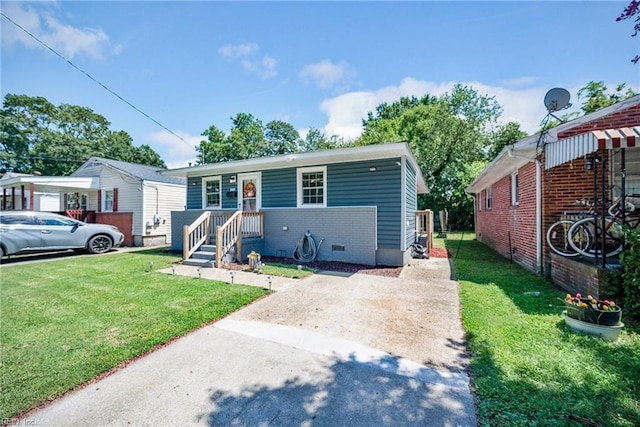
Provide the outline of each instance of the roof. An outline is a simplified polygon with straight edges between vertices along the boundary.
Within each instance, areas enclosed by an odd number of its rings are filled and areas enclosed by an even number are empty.
[[[562,143],[565,139],[558,139],[558,135],[571,129],[602,118],[633,106],[640,104],[640,95],[637,95],[610,106],[559,125],[542,134],[538,133],[524,138],[511,145],[504,148],[493,160],[474,180],[465,190],[469,193],[477,193],[490,186],[499,180],[513,173],[528,162],[534,162],[543,149],[547,152],[552,152],[561,148],[552,146],[558,142]],[[574,142],[579,141],[575,138]]]
[[[167,176],[159,173],[166,170],[155,167],[96,157],[92,157],[75,171],[71,176],[77,177],[86,176],[95,176],[95,172],[91,171],[91,168],[104,165],[115,169],[126,174],[144,181],[152,181],[162,183],[180,185],[186,185],[186,179],[179,177]]]
[[[391,143],[332,149],[282,155],[224,162],[161,171],[163,175],[178,177],[197,177],[217,174],[250,172],[260,170],[279,169],[291,167],[298,167],[371,160],[404,157],[416,172],[418,185],[418,193],[424,194],[428,191],[424,178],[415,158],[406,142]]]

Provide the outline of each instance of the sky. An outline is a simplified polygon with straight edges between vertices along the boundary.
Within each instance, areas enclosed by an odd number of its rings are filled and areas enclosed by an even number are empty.
[[[603,81],[612,92],[620,82],[640,92],[640,65],[630,61],[640,50],[640,35],[633,38],[633,21],[615,22],[629,2],[625,1],[538,1],[354,2],[80,1],[0,1],[1,49],[1,92],[44,97],[53,103],[85,106],[109,120],[113,131],[124,130],[132,136],[134,145],[147,144],[158,152],[169,168],[183,167],[194,160],[202,132],[213,125],[228,134],[237,113],[250,113],[264,124],[280,119],[293,125],[304,136],[311,127],[350,139],[362,133],[362,119],[383,102],[391,103],[403,96],[443,95],[457,83],[473,87],[480,94],[494,97],[503,108],[500,123],[515,121],[528,133],[535,133],[547,113],[542,100],[549,89],[559,87],[569,90],[573,106],[562,113],[580,110],[578,90],[591,81]],[[56,52],[47,49],[6,18],[10,18]]]

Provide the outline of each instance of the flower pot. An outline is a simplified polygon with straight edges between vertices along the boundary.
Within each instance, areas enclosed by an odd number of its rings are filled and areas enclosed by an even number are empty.
[[[585,333],[589,335],[599,337],[605,340],[611,341],[617,339],[624,325],[622,322],[612,326],[600,325],[594,323],[582,321],[574,318],[568,315],[568,311],[563,311],[562,315],[567,326],[574,331]]]
[[[580,298],[580,302],[585,303],[587,307],[581,307],[578,305],[565,300],[565,306],[567,315],[571,318],[582,321],[594,324],[608,326],[613,326],[619,324],[621,320],[621,309],[617,307],[607,310],[602,310],[592,307],[592,306],[588,298]]]

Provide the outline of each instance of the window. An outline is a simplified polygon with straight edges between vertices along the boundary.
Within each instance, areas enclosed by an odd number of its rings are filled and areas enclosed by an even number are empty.
[[[485,194],[485,206],[487,210],[493,209],[492,208],[492,187],[490,187],[486,189]]]
[[[66,193],[66,205],[65,209],[68,210],[80,209],[87,210],[87,197],[88,199],[87,193]]]
[[[104,190],[103,191],[103,204],[102,211],[105,212],[113,212],[114,210],[114,190],[112,189],[106,189]]]
[[[298,198],[297,203],[298,207],[326,207],[326,167],[310,167],[308,168],[301,168],[297,170],[297,187]]]
[[[512,205],[514,205],[515,206],[519,204],[519,183],[518,174],[517,172],[511,175],[511,187]]]
[[[202,179],[203,197],[203,208],[213,209],[217,209],[221,208],[221,177],[208,177]]]

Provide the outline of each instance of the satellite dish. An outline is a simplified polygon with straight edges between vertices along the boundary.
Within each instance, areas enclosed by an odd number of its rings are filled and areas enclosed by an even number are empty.
[[[566,89],[562,88],[554,88],[549,90],[546,94],[544,98],[544,104],[550,114],[551,113],[564,109],[569,108],[572,104],[568,101],[570,101],[570,93]]]

